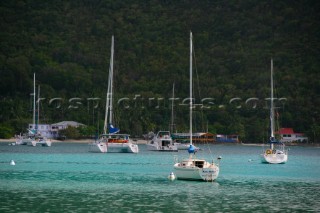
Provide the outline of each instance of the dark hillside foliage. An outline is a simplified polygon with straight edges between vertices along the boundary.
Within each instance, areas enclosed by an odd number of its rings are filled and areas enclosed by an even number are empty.
[[[286,101],[278,102],[280,127],[292,127],[295,131],[307,133],[311,141],[319,142],[320,134],[320,16],[320,1],[276,1],[272,0],[246,1],[233,0],[225,1],[194,1],[190,0],[178,1],[157,0],[147,1],[125,0],[118,1],[108,0],[49,1],[29,0],[2,0],[0,4],[1,21],[0,70],[0,124],[6,132],[23,132],[32,118],[31,105],[33,82],[33,73],[36,73],[36,83],[41,86],[41,107],[40,122],[45,123],[52,123],[64,120],[74,120],[101,130],[104,117],[104,110],[110,55],[111,36],[115,35],[114,84],[115,121],[122,131],[137,136],[152,130],[168,129],[171,118],[171,108],[172,84],[175,83],[175,96],[180,99],[175,102],[175,123],[178,131],[186,131],[188,127],[188,108],[182,104],[189,93],[189,31],[193,31],[194,51],[194,93],[198,104],[205,98],[204,107],[196,106],[194,120],[195,130],[226,134],[239,133],[243,142],[264,142],[268,136],[268,105],[266,100],[270,95],[270,58],[274,59],[276,94],[278,98],[286,98]],[[90,98],[99,98],[97,109]]]

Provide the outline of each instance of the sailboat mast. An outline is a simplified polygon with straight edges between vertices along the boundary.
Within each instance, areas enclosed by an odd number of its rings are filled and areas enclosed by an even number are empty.
[[[38,131],[39,122],[40,108],[40,101],[39,103],[40,97],[40,85],[38,85],[38,96],[37,105],[36,120],[36,129],[35,127],[36,131],[37,133]]]
[[[109,83],[108,86],[106,98],[106,103],[105,116],[104,123],[103,134],[106,134],[107,132],[107,124],[108,116],[109,100]],[[110,77],[110,74],[109,75]]]
[[[175,83],[173,83],[173,90],[172,99],[172,103],[171,118],[171,133],[173,133],[174,129],[174,95]]]
[[[109,105],[110,110],[109,119],[109,123],[112,124],[113,120],[113,68],[114,52],[114,36],[112,36],[111,54],[110,71],[110,82],[109,80],[110,88],[110,107]]]
[[[273,101],[274,97],[273,87],[274,89],[273,80],[273,59],[271,59],[271,86],[270,84],[271,88],[271,92],[270,107],[270,121],[271,135],[271,139],[275,138],[274,137],[274,105]],[[273,148],[273,144],[271,142],[271,148]]]
[[[192,77],[192,51],[193,47],[192,38],[192,32],[190,32],[190,80],[189,84],[190,90],[190,102],[189,117],[190,121],[189,119],[190,124],[189,122],[190,128],[190,143],[192,146],[192,110],[193,106],[192,99],[192,84],[193,86]]]
[[[35,105],[36,94],[35,87],[35,74],[34,72],[33,82],[34,80],[33,91],[33,125],[36,130],[35,121],[36,123],[36,114],[35,110],[36,112]]]
[[[111,47],[111,54],[109,71],[108,80],[108,84],[106,100],[106,105],[105,116],[104,125],[103,134],[107,134],[108,124],[108,115],[109,115],[110,123],[112,122],[112,86],[113,68],[113,56],[114,36],[112,36]],[[108,114],[109,112],[110,114]]]

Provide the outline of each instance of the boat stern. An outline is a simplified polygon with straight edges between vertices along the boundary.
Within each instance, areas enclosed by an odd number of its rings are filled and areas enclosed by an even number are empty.
[[[288,157],[287,153],[279,150],[266,150],[261,156],[262,163],[279,164],[283,164],[287,162],[288,158]]]
[[[95,143],[96,142],[89,144],[89,152],[93,152],[106,153],[108,149],[106,143],[101,142]]]

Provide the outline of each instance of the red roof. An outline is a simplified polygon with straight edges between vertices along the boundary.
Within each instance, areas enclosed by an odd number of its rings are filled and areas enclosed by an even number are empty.
[[[295,134],[292,128],[280,128],[280,130],[276,133],[281,134]]]

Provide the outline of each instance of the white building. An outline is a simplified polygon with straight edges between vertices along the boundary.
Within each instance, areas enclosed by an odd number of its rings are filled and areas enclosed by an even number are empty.
[[[282,128],[275,134],[279,134],[281,138],[280,141],[283,142],[299,142],[308,141],[308,137],[305,137],[303,133],[295,133],[292,128]]]
[[[39,133],[44,137],[50,138],[54,138],[52,136],[51,128],[51,125],[49,124],[37,124],[37,128]],[[36,125],[34,124],[29,124],[29,129],[31,130],[36,129]]]
[[[59,130],[61,130],[65,129],[70,126],[74,127],[85,126],[84,124],[73,121],[63,121],[61,122],[60,122],[52,124],[38,124],[37,127],[39,133],[43,136],[49,138],[57,138],[61,135],[59,135]],[[29,129],[35,129],[35,124],[29,124]]]

